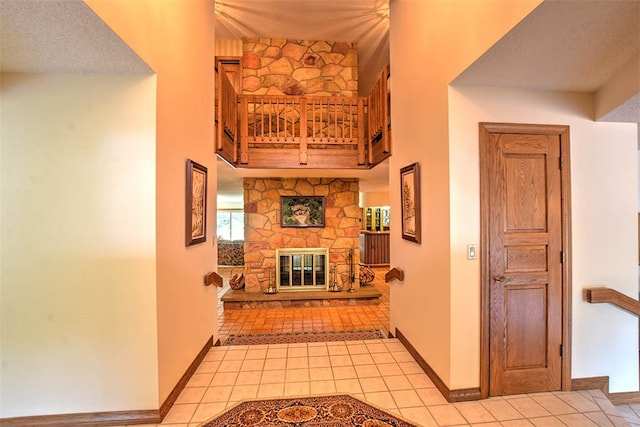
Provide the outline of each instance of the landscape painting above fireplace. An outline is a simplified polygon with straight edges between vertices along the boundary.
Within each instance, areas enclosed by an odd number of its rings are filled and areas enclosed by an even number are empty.
[[[281,227],[324,227],[325,221],[324,196],[281,196]]]

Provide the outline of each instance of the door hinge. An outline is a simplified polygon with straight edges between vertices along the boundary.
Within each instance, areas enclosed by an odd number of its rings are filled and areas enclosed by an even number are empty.
[[[560,348],[560,357],[562,358],[564,355],[564,347],[561,343]]]
[[[559,158],[559,169],[562,170],[563,168],[563,158],[561,155]]]
[[[564,264],[566,262],[566,258],[565,253],[566,252],[562,251],[560,253],[560,260],[561,264]]]

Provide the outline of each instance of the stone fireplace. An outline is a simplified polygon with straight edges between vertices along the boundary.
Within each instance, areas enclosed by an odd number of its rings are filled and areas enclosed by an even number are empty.
[[[347,289],[350,285],[348,278],[351,261],[357,270],[359,259],[359,243],[361,211],[358,205],[359,185],[356,178],[260,178],[247,177],[243,178],[245,222],[244,260],[245,293],[262,293],[269,285],[271,274],[280,270],[278,257],[276,251],[292,249],[299,250],[324,250],[324,283],[320,285],[316,274],[316,285],[325,288],[316,290],[325,290],[329,282],[329,265],[336,266],[337,285]],[[323,227],[281,227],[281,196],[323,196],[325,200],[325,223]],[[300,285],[291,284],[289,289],[299,289]],[[292,277],[298,274],[297,269],[291,271]],[[356,270],[355,277],[359,277]]]

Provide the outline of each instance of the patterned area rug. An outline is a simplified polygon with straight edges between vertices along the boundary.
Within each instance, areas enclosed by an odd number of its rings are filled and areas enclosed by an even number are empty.
[[[259,400],[242,402],[231,408],[220,415],[204,423],[200,427],[223,427],[227,426],[242,427],[252,426],[261,427],[271,426],[326,427],[351,426],[356,427],[418,427],[418,426],[370,405],[349,395],[332,395],[298,398]]]
[[[380,339],[385,338],[383,332],[375,329],[369,330],[338,331],[328,332],[297,332],[285,333],[263,334],[230,334],[222,345],[250,345],[300,343],[313,342],[346,341]]]

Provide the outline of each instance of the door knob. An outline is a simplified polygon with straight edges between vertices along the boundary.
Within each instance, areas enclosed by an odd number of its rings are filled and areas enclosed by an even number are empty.
[[[503,284],[503,282],[505,279],[505,277],[503,276],[495,276],[493,279],[496,283],[501,284]]]

